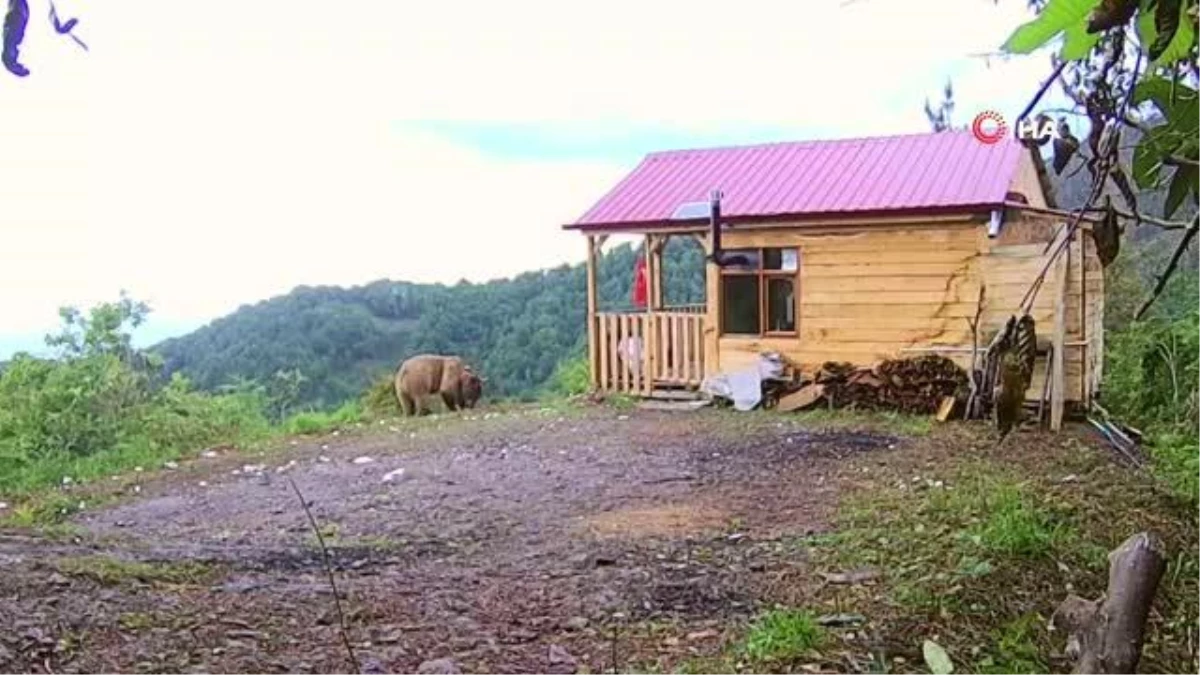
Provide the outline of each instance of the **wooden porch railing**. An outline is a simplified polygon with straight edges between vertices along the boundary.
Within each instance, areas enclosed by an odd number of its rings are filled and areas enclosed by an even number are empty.
[[[704,378],[703,342],[704,309],[689,306],[665,311],[643,312],[598,312],[595,316],[597,345],[593,364],[599,388],[604,391],[649,395],[656,385],[666,385],[692,387],[699,385]]]

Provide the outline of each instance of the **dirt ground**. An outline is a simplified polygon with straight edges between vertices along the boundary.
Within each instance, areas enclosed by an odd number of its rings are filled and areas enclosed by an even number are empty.
[[[451,658],[466,672],[599,672],[717,652],[727,627],[810,583],[799,538],[825,530],[836,504],[840,468],[851,454],[896,452],[912,441],[873,432],[810,431],[765,415],[730,424],[730,412],[671,413],[598,409],[567,414],[545,410],[391,426],[297,443],[262,458],[218,452],[145,477],[117,506],[84,511],[75,521],[86,532],[69,543],[0,536],[0,650],[0,670],[43,672],[346,672],[350,669],[321,552],[289,477],[307,500],[330,551],[354,649],[365,671],[411,672],[428,659]]]

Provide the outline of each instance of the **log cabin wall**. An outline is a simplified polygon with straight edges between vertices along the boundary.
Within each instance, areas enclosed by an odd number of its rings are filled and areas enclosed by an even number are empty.
[[[1000,237],[988,239],[986,222],[979,219],[894,225],[884,224],[820,230],[809,227],[733,228],[722,233],[722,248],[796,247],[799,251],[796,336],[745,336],[720,334],[720,271],[713,265],[708,266],[708,314],[706,324],[707,373],[751,366],[760,351],[779,351],[805,370],[814,370],[827,361],[846,361],[864,366],[884,359],[935,353],[951,358],[965,368],[970,367],[972,339],[969,320],[979,311],[980,287],[985,289],[981,314],[980,347],[1017,311],[1022,298],[1048,260],[1047,245],[1062,229],[1064,218],[1010,210]],[[1070,248],[1071,254],[1052,266],[1032,308],[1041,347],[1048,347],[1055,322],[1055,302],[1064,296],[1065,399],[1072,402],[1089,401],[1101,371],[1102,345],[1088,342],[1089,336],[1099,336],[1103,313],[1102,272],[1088,233],[1080,230]],[[1041,399],[1048,368],[1045,357],[1040,358],[1027,398]]]

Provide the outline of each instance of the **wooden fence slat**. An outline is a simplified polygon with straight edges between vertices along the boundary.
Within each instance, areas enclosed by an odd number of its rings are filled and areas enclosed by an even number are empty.
[[[615,333],[615,316],[609,315],[604,316],[605,336],[605,345],[606,361],[604,371],[606,386],[606,391],[615,391],[615,382],[617,361]]]
[[[683,340],[683,356],[679,358],[683,361],[683,377],[685,382],[691,382],[691,346],[692,326],[696,322],[689,316],[683,319],[684,323]]]
[[[632,382],[632,390],[638,393],[642,393],[642,358],[630,360],[630,367],[634,373],[634,382]],[[630,342],[640,339],[641,335],[642,320],[642,316],[631,316],[630,323],[629,338]],[[643,343],[642,350],[637,352],[642,356],[645,347]]]

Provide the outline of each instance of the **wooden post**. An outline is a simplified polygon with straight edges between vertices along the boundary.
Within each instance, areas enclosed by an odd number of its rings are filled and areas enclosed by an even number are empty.
[[[597,342],[597,264],[597,244],[594,236],[588,234],[586,238],[587,248],[586,268],[587,280],[587,321],[588,349],[590,384],[593,390],[597,388],[599,383],[599,346]]]
[[[1054,357],[1051,362],[1051,410],[1050,429],[1055,432],[1061,429],[1064,415],[1065,397],[1065,361],[1066,306],[1070,259],[1070,248],[1068,244],[1061,254],[1055,269],[1055,292],[1053,327],[1051,336]]]
[[[644,364],[646,376],[646,391],[652,391],[658,371],[658,324],[655,312],[657,308],[656,300],[659,296],[658,287],[659,283],[658,276],[655,266],[654,243],[655,235],[647,233],[645,237],[644,253],[646,257],[647,281],[647,311],[646,318],[647,334],[644,345],[645,357]]]
[[[701,379],[707,375],[718,372],[720,368],[719,347],[719,326],[721,306],[720,289],[720,268],[715,262],[708,260],[705,265],[706,283],[706,291],[705,296],[706,308],[703,326],[702,344],[704,369],[700,374]],[[713,251],[713,244],[709,233],[703,241],[706,256],[711,255]]]
[[[662,251],[670,234],[654,235],[653,244],[650,248],[652,266],[650,266],[653,283],[653,292],[650,299],[652,310],[661,311],[664,305],[664,295],[662,257]]]

